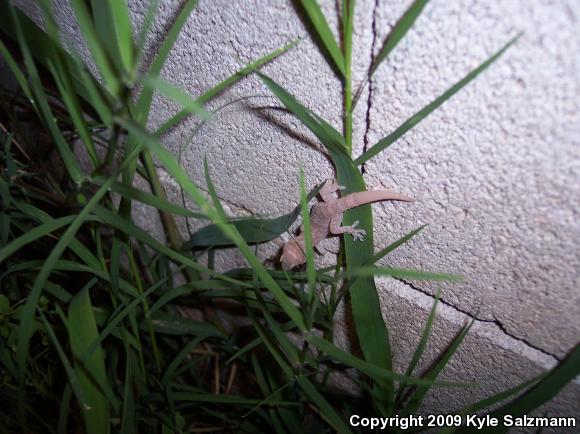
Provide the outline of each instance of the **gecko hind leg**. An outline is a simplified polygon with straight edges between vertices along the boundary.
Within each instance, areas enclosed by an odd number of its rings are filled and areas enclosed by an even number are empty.
[[[315,249],[317,250],[319,254],[324,255],[329,253],[334,255],[338,254],[338,249],[329,248],[330,239],[326,238],[325,238],[315,245]]]
[[[317,243],[314,247],[316,250],[320,255],[325,255],[329,251],[324,247],[322,242]]]
[[[363,229],[358,229],[355,227],[359,225],[359,221],[355,221],[351,226],[341,226],[342,216],[343,215],[339,215],[332,218],[330,222],[330,233],[337,235],[345,233],[352,235],[354,240],[358,240],[362,241],[364,236],[367,232]]]

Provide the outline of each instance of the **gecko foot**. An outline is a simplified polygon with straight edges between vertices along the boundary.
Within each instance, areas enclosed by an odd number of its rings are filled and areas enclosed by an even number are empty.
[[[363,229],[353,229],[352,235],[354,240],[357,241],[355,240],[363,241],[364,236],[366,233],[367,232]]]
[[[344,226],[345,232],[348,233],[352,235],[354,240],[356,241],[357,240],[362,241],[364,236],[367,232],[363,229],[356,229],[359,223],[358,219],[350,226]]]

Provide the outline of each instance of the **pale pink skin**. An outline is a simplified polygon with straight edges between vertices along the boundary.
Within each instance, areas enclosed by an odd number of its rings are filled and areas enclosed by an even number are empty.
[[[355,240],[362,240],[366,232],[362,229],[357,229],[358,221],[350,226],[341,226],[344,211],[362,205],[374,202],[388,200],[413,201],[410,197],[386,190],[366,191],[353,193],[341,198],[336,198],[336,193],[345,187],[340,187],[334,179],[328,179],[320,190],[321,202],[313,207],[310,218],[313,244],[319,252],[325,252],[320,243],[330,235],[351,234]],[[281,258],[282,269],[288,270],[306,262],[303,228],[302,233],[285,244]]]

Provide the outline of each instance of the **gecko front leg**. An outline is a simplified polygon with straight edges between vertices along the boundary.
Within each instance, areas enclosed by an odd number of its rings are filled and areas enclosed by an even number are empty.
[[[356,226],[358,226],[359,222],[358,220],[354,222],[351,226],[343,226],[341,225],[343,214],[339,214],[332,217],[329,227],[331,233],[337,235],[345,233],[352,235],[354,240],[358,240],[362,241],[363,237],[367,232],[363,229],[357,229]]]

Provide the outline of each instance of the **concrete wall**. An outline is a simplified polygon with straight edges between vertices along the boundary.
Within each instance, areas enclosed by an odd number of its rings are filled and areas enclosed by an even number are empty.
[[[580,328],[580,266],[578,205],[580,201],[580,94],[580,37],[577,1],[482,0],[456,1],[432,0],[413,28],[365,88],[355,115],[355,155],[375,143],[490,55],[521,30],[525,35],[500,61],[389,149],[362,167],[369,188],[389,187],[417,198],[414,204],[389,203],[373,205],[377,250],[423,223],[430,225],[422,234],[387,260],[390,265],[465,274],[465,283],[443,284],[440,317],[429,353],[432,362],[467,319],[477,318],[472,332],[444,375],[448,378],[479,382],[482,387],[471,390],[448,390],[429,397],[428,411],[447,411],[521,381],[555,364],[578,340]],[[207,156],[219,193],[234,214],[280,215],[289,211],[298,201],[298,168],[304,168],[309,187],[333,175],[332,165],[319,150],[315,138],[290,116],[274,108],[279,106],[256,77],[247,78],[210,104],[212,109],[241,96],[255,95],[252,99],[226,107],[183,148],[183,163],[193,180],[203,187],[203,157]],[[317,49],[291,1],[200,1],[173,50],[162,74],[195,97],[249,61],[259,57],[302,35],[307,37],[298,46],[263,70],[340,130],[341,126],[341,97],[339,81]],[[391,330],[397,365],[402,366],[409,360],[433,301],[436,285],[381,279],[377,280],[385,318]],[[362,82],[374,53],[410,2],[399,0],[358,0],[355,23],[354,82]],[[580,414],[580,387],[574,383],[543,411],[560,416]],[[179,9],[179,0],[162,1],[149,51],[153,54]],[[176,152],[191,133],[195,122],[187,121],[165,138],[166,146]],[[159,125],[178,109],[174,104],[160,97],[156,102],[152,124]],[[147,1],[129,1],[137,27],[143,22]],[[146,227],[159,228],[151,212],[137,209],[135,217]],[[74,23],[65,4],[59,10],[75,45]],[[323,8],[334,29],[337,21],[334,1],[323,1]],[[219,257],[224,269],[244,262],[232,253]],[[264,259],[274,254],[282,239],[262,248]],[[180,199],[174,184],[167,178],[169,193]],[[321,263],[333,262],[330,254]]]

